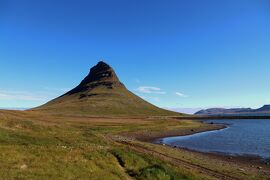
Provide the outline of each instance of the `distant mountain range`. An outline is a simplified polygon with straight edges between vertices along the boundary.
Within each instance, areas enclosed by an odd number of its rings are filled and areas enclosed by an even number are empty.
[[[215,115],[219,116],[220,115],[248,115],[257,116],[270,115],[270,105],[265,105],[262,107],[257,109],[247,108],[234,108],[230,109],[222,108],[213,108],[202,110],[199,111],[194,114],[196,115],[206,115],[210,116]]]

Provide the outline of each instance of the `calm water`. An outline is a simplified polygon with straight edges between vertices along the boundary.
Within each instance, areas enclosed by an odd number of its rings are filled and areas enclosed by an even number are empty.
[[[205,122],[210,122],[227,124],[228,128],[220,130],[205,132],[187,136],[170,137],[161,139],[160,138],[159,142],[173,146],[184,147],[186,148],[204,152],[216,152],[229,154],[234,155],[252,155],[259,156],[266,159],[270,159],[270,120],[209,120]]]

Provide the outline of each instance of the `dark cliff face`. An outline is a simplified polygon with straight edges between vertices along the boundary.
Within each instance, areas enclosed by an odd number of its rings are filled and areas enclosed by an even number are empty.
[[[119,80],[117,76],[114,71],[109,65],[102,61],[101,60],[98,64],[90,69],[90,72],[81,83],[80,85],[83,85],[95,82],[110,81],[110,82],[119,83]]]
[[[90,91],[95,88],[101,86],[111,89],[118,87],[124,87],[124,86],[119,80],[116,74],[112,68],[109,65],[102,61],[100,61],[97,65],[91,68],[89,73],[78,86],[65,94],[66,95],[71,95],[77,93],[85,92],[86,91]]]

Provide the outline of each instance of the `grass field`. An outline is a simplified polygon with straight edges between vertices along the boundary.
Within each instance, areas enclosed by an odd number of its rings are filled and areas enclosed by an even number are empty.
[[[209,159],[209,157],[197,153],[183,150],[179,150],[164,146],[152,144],[134,139],[138,134],[146,135],[147,133],[154,134],[159,132],[180,131],[193,129],[206,128],[211,125],[204,125],[196,121],[182,120],[181,121],[168,118],[132,118],[124,117],[118,118],[66,116],[44,114],[34,111],[0,111],[0,175],[1,179],[48,179],[133,179],[217,179],[221,177],[232,178],[239,177],[243,179],[267,179],[268,175],[267,166],[259,171],[246,164],[225,162],[217,158]]]

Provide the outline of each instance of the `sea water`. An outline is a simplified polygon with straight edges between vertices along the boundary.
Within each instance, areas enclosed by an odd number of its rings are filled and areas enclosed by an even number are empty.
[[[233,155],[247,155],[258,156],[265,159],[270,159],[270,120],[236,120],[208,120],[204,122],[209,123],[211,122],[219,124],[226,124],[227,128],[221,130],[217,130],[199,133],[191,135],[184,136],[170,137],[164,138],[159,140],[159,142],[173,146],[182,147],[198,151],[206,152],[210,152],[223,153]]]

